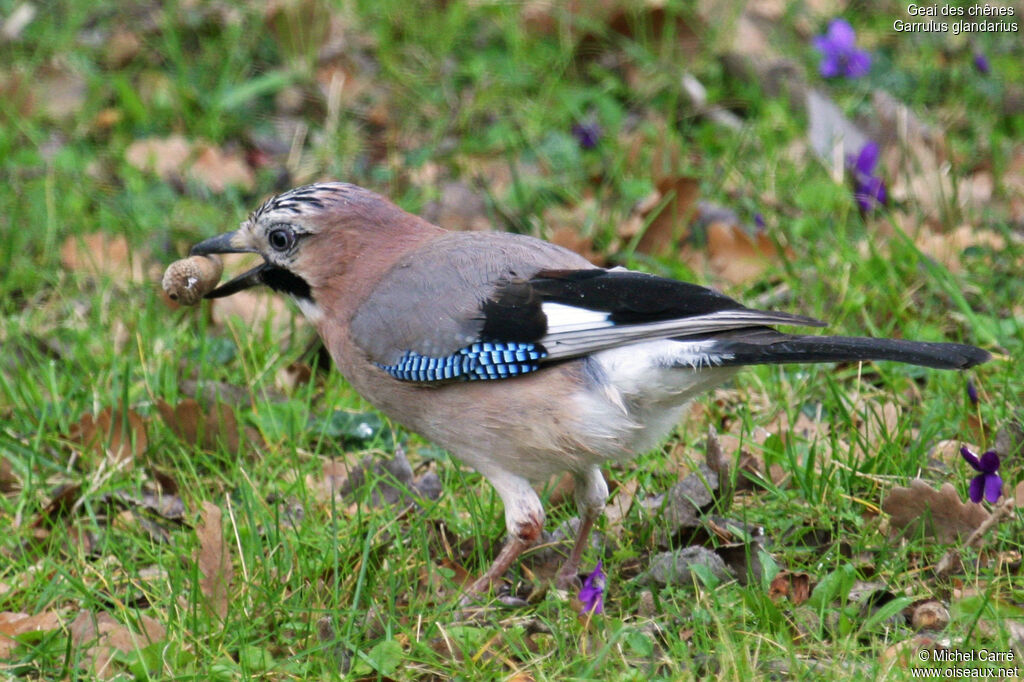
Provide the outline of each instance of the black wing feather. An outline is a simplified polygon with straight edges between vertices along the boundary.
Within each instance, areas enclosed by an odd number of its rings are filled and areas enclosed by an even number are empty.
[[[726,310],[746,308],[742,304],[717,291],[699,285],[632,271],[595,269],[574,271],[542,271],[529,282],[543,300],[610,313],[610,321],[616,324],[638,324],[693,316]]]
[[[683,321],[721,313],[742,311],[756,316],[757,312],[715,290],[694,284],[626,270],[595,269],[578,270],[545,270],[528,280],[519,278],[502,280],[494,289],[491,296],[481,304],[482,330],[481,339],[492,341],[543,342],[551,340],[549,322],[543,308],[544,303],[555,303],[608,314],[607,319],[613,329],[631,328],[640,339],[648,335],[638,326],[649,325],[650,337],[665,336],[655,324],[678,320]],[[746,318],[749,322],[729,318],[720,325],[712,318],[707,322],[714,327],[733,328],[758,324],[796,324],[810,326],[825,326],[813,318],[785,313],[765,313],[765,319]]]

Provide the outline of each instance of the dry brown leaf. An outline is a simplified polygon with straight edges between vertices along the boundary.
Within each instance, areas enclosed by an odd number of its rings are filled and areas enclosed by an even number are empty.
[[[69,236],[61,245],[61,261],[65,268],[71,271],[95,276],[106,277],[119,282],[144,282],[148,280],[145,270],[146,254],[138,249],[132,249],[124,236],[98,232],[81,236]]]
[[[67,438],[81,447],[81,454],[114,462],[122,462],[130,468],[134,461],[142,456],[148,446],[148,442],[146,421],[132,409],[124,410],[123,406],[115,410],[109,406],[97,415],[86,414],[76,423],[71,425]]]
[[[811,591],[811,575],[807,573],[782,570],[772,579],[769,590],[769,597],[773,600],[787,599],[797,606],[807,601]]]
[[[985,637],[998,638],[1002,638],[1004,632],[1009,635],[1010,648],[1019,656],[1022,649],[1024,649],[1024,622],[1019,618],[1014,619],[1010,618],[1003,618],[995,622],[987,619],[980,619],[978,622],[978,629]]]
[[[24,633],[49,631],[57,629],[61,623],[58,614],[52,611],[31,615],[23,613],[9,612],[0,612],[0,661],[8,658],[12,650],[17,646],[18,642],[13,638]]]
[[[994,191],[994,179],[988,170],[980,170],[968,176],[954,179],[946,142],[940,131],[922,122],[909,107],[882,90],[873,92],[873,104],[876,110],[883,154],[882,162],[886,177],[893,178],[889,191],[890,197],[898,203],[909,202],[922,211],[929,221],[938,223],[960,211],[975,211],[989,202]]]
[[[605,520],[605,533],[616,538],[621,538],[624,531],[625,521],[633,504],[640,486],[638,481],[631,479],[619,485],[614,495],[605,508],[604,516]]]
[[[880,660],[886,672],[896,665],[904,669],[920,664],[921,659],[917,653],[921,651],[930,651],[944,650],[947,648],[929,636],[919,634],[907,640],[900,641],[888,647],[880,656]]]
[[[287,394],[293,392],[299,387],[309,383],[312,378],[312,369],[308,364],[300,362],[293,362],[286,367],[279,370],[275,376],[275,385],[278,389]]]
[[[900,409],[894,402],[885,402],[880,405],[874,402],[865,404],[864,411],[867,415],[865,420],[858,424],[858,430],[862,436],[864,446],[870,450],[881,442],[889,439],[898,431],[900,419]]]
[[[269,321],[276,333],[284,335],[291,331],[293,325],[304,325],[304,318],[297,317],[282,297],[269,293],[245,290],[226,297],[215,299],[210,302],[210,310],[214,324],[225,327],[231,319],[236,319],[249,328],[260,328]]]
[[[237,452],[242,442],[235,413],[231,406],[223,402],[215,402],[209,411],[205,411],[196,400],[189,398],[172,407],[162,399],[158,399],[156,405],[166,425],[180,438],[187,443],[197,445],[207,450],[216,450],[221,443],[230,452]]]
[[[21,481],[13,471],[13,467],[10,460],[8,459],[9,455],[0,455],[0,493],[9,492],[17,489],[21,487]]]
[[[125,150],[125,160],[131,165],[141,170],[154,173],[165,181],[180,181],[186,177],[204,185],[212,192],[221,193],[230,185],[250,190],[255,186],[255,175],[241,154],[227,151],[213,145],[191,142],[181,135],[174,134],[165,138],[148,138],[135,141]]]
[[[223,536],[222,513],[218,506],[204,500],[200,522],[195,529],[200,544],[195,556],[201,576],[200,583],[201,594],[207,599],[206,606],[223,621],[227,616],[229,594],[234,572],[228,545]]]
[[[699,197],[700,184],[697,178],[686,176],[664,177],[657,183],[658,199],[656,206],[661,204],[663,200],[667,201],[661,211],[651,220],[636,246],[637,252],[655,255],[667,255],[689,231],[689,225],[696,213],[697,201]],[[649,205],[649,201],[645,201],[644,206]]]
[[[166,635],[165,629],[159,622],[145,615],[139,615],[139,623],[144,631],[140,634],[136,634],[120,623],[108,612],[95,613],[88,611],[81,611],[69,627],[72,643],[76,646],[85,650],[83,658],[91,673],[102,679],[109,679],[121,673],[113,663],[117,652],[127,653],[145,647],[154,642],[164,639]]]
[[[730,284],[739,285],[758,279],[769,266],[781,258],[776,246],[766,233],[761,232],[751,235],[740,225],[715,222],[707,226],[707,251],[711,268],[716,275]]]
[[[105,65],[111,69],[119,69],[124,67],[140,53],[142,48],[142,41],[136,33],[122,27],[117,29],[111,34],[106,42],[103,57]]]
[[[165,181],[179,178],[183,175],[186,165],[193,153],[193,145],[181,135],[176,134],[165,138],[149,138],[138,140],[130,144],[125,152],[125,160],[131,165],[141,170],[154,173]]]
[[[538,485],[534,486],[536,490],[546,489],[548,491],[547,506],[550,509],[555,508],[561,505],[574,503],[575,483],[575,478],[570,472],[564,472],[550,477],[546,484]]]
[[[796,436],[806,441],[815,443],[825,448],[829,446],[831,426],[831,421],[814,419],[801,410],[797,413],[795,422],[791,423],[788,412],[782,410],[765,428],[768,434],[777,434],[786,443],[791,436]]]
[[[917,535],[921,533],[945,543],[955,542],[959,536],[967,537],[991,515],[981,505],[962,501],[951,483],[945,483],[938,492],[926,481],[914,478],[908,487],[895,487],[882,502],[882,509],[891,516],[890,525],[892,532],[907,535]]]
[[[602,266],[607,263],[607,257],[593,249],[592,238],[581,235],[575,228],[568,226],[562,226],[555,229],[548,240],[552,243],[561,246],[577,253],[596,265]]]
[[[30,79],[21,73],[2,70],[0,74],[0,95],[11,112],[27,118],[33,115],[36,109],[36,98],[30,86]]]
[[[240,154],[224,151],[217,147],[210,145],[205,145],[199,148],[198,156],[188,169],[186,175],[190,178],[203,184],[211,191],[217,193],[222,193],[229,187],[238,187],[245,190],[252,190],[255,185],[255,175],[244,159]]]
[[[315,499],[321,502],[329,501],[341,493],[343,487],[346,483],[353,470],[357,465],[344,459],[333,459],[322,461],[322,476],[317,477],[312,474],[306,475],[306,485],[308,490],[312,491]]]
[[[57,487],[46,506],[40,511],[33,523],[34,528],[43,528],[74,507],[78,500],[81,492],[81,483],[69,483]]]
[[[962,461],[960,451],[962,441],[954,439],[946,439],[938,442],[929,453],[931,459],[950,468],[957,465]],[[968,445],[973,451],[978,452],[978,448],[972,445]]]
[[[913,242],[922,253],[941,264],[954,273],[962,272],[962,256],[967,249],[973,247],[986,247],[998,252],[1006,249],[1007,245],[1004,237],[990,230],[974,228],[970,225],[963,225],[949,232],[938,233],[925,229],[918,230]]]

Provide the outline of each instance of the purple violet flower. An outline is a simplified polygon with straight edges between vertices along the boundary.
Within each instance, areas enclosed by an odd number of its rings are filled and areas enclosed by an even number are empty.
[[[962,446],[960,452],[963,457],[973,469],[980,473],[972,479],[969,488],[969,496],[972,501],[979,504],[983,497],[991,503],[995,503],[1000,497],[1002,490],[1002,479],[997,473],[1000,463],[1000,459],[996,452],[991,450],[984,453],[980,456],[975,455],[967,446]]]
[[[585,580],[579,594],[579,599],[582,603],[581,614],[591,613],[595,613],[599,614],[603,613],[603,594],[605,589],[606,577],[602,569],[602,562],[598,561],[597,565]]]
[[[871,55],[866,51],[857,49],[855,31],[849,23],[842,19],[833,19],[824,35],[816,36],[813,40],[814,47],[823,54],[819,67],[820,74],[826,78],[843,77],[853,79],[866,75],[870,69]]]
[[[990,62],[985,54],[979,52],[974,54],[973,63],[978,72],[984,75],[988,75],[991,70]]]
[[[879,147],[874,141],[867,141],[855,158],[851,156],[847,158],[847,165],[853,175],[854,183],[854,197],[858,206],[863,213],[869,212],[878,206],[885,205],[887,197],[884,181],[879,177],[874,175],[874,169],[877,164],[879,155]]]
[[[766,228],[766,223],[764,218],[762,214],[758,212],[754,216],[754,222],[756,227],[758,231],[762,231]]]
[[[602,130],[599,124],[593,121],[578,123],[573,126],[571,131],[582,149],[592,149],[596,147],[602,136]]]
[[[977,405],[979,402],[979,396],[976,385],[974,383],[972,379],[968,379],[966,389],[967,395],[972,405]]]

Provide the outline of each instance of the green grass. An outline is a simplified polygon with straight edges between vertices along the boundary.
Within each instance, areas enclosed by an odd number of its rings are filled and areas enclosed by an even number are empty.
[[[919,476],[965,493],[972,473],[959,460],[936,464],[928,455],[940,440],[961,439],[987,449],[999,427],[1019,417],[1024,390],[1021,297],[1020,186],[1024,115],[999,104],[1023,89],[1018,35],[974,35],[972,44],[891,34],[897,3],[848,15],[875,54],[876,66],[864,83],[822,83],[816,74],[816,56],[796,27],[826,24],[795,5],[773,25],[779,51],[791,58],[851,116],[870,113],[870,87],[883,87],[947,135],[951,174],[960,181],[989,168],[996,190],[982,206],[940,211],[939,232],[967,224],[1006,236],[1005,249],[970,246],[955,272],[930,258],[885,218],[862,219],[846,187],[808,154],[791,153],[806,137],[804,112],[723,68],[717,56],[730,34],[729,21],[703,32],[695,54],[682,51],[673,21],[653,27],[634,11],[627,36],[611,32],[604,21],[557,15],[552,33],[523,30],[522,4],[453,1],[448,3],[355,2],[339,8],[292,2],[273,19],[242,3],[99,9],[80,1],[43,8],[0,60],[0,450],[13,475],[0,478],[0,612],[59,614],[62,626],[23,636],[0,671],[28,679],[91,678],[95,646],[77,639],[70,625],[81,612],[105,613],[138,634],[143,616],[157,621],[167,634],[116,654],[112,669],[124,678],[177,679],[382,679],[604,679],[909,677],[905,666],[888,667],[882,653],[914,635],[898,611],[912,600],[935,596],[951,608],[952,622],[935,636],[965,650],[1019,651],[1005,620],[1020,622],[1020,515],[993,528],[980,551],[961,547],[965,568],[949,581],[933,578],[932,568],[947,548],[927,538],[890,539],[877,508],[891,489]],[[979,343],[1001,356],[970,374],[983,395],[977,408],[966,402],[966,376],[901,366],[753,368],[701,403],[704,417],[684,421],[667,445],[607,473],[616,485],[639,484],[637,499],[664,492],[680,479],[680,454],[697,462],[708,423],[741,434],[749,450],[790,475],[786,482],[738,494],[715,513],[766,529],[766,573],[742,581],[698,577],[693,584],[653,590],[636,580],[657,547],[656,519],[634,505],[604,558],[609,578],[605,614],[586,621],[553,591],[526,609],[493,610],[478,624],[457,618],[457,567],[479,574],[505,534],[500,501],[485,481],[414,435],[383,419],[362,439],[339,414],[370,409],[336,372],[314,370],[312,382],[278,390],[275,377],[294,362],[318,364],[311,330],[212,323],[205,312],[169,310],[154,280],[64,267],[61,247],[97,232],[126,239],[134,257],[158,272],[198,240],[232,227],[266,195],[306,179],[333,177],[374,188],[415,212],[440,196],[431,168],[449,180],[489,184],[496,225],[550,237],[544,211],[594,197],[600,207],[580,229],[615,263],[723,286],[741,301],[788,290],[778,307],[827,319],[838,332]],[[747,286],[725,284],[677,259],[632,252],[615,231],[665,174],[700,177],[702,199],[733,208],[746,221],[761,213],[773,238],[792,252]],[[216,193],[195,179],[165,180],[126,163],[123,152],[137,139],[174,134],[231,150],[272,149],[252,188]],[[390,457],[401,443],[416,473],[436,472],[445,492],[403,513],[375,502],[374,493],[395,480],[376,474],[344,501],[320,493],[324,461]],[[242,389],[229,406],[253,440],[186,443],[161,419],[157,403],[184,401],[190,380]],[[127,466],[87,452],[69,436],[83,415],[128,405],[146,420],[148,443]],[[205,501],[221,508],[226,547],[234,572],[223,622],[200,589],[196,527]],[[329,102],[316,80],[320,29],[333,14],[342,30],[346,79],[338,102]],[[729,131],[692,112],[677,89],[684,69],[745,118],[743,131]],[[116,500],[153,492],[159,474],[174,482],[185,516],[174,520]],[[771,578],[781,569],[810,573],[815,592],[803,606],[769,597]],[[68,89],[47,80],[55,70],[74,73],[82,93],[65,116],[48,112],[47,99]],[[780,413],[794,424],[801,411],[828,424],[817,441],[777,430]],[[889,401],[901,408],[896,426],[866,438],[858,426]],[[850,595],[854,580],[878,582],[891,601],[874,611]],[[570,132],[574,123],[592,118],[604,129],[597,149],[581,150]],[[130,60],[116,60],[109,46],[118,28],[134,34],[140,45]],[[990,56],[994,75],[982,78],[970,65],[973,47]],[[1016,486],[1023,468],[1019,455],[1003,462],[1003,479]],[[549,509],[549,531],[575,512],[565,504]],[[63,509],[50,504],[62,484],[78,486]],[[669,2],[668,15],[692,23],[693,10]],[[304,126],[304,138],[275,127],[287,118]],[[923,223],[923,209],[907,201],[898,208]],[[287,160],[295,139],[303,139],[301,164]],[[665,168],[664,147],[680,150],[676,166]],[[767,441],[754,441],[757,428],[775,429]],[[517,566],[511,579],[530,582],[527,570]],[[18,3],[0,2],[3,17]]]

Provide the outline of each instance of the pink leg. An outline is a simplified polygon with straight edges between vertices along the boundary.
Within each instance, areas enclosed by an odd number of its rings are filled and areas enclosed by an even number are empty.
[[[502,471],[496,471],[487,476],[504,502],[509,539],[485,573],[468,587],[461,601],[464,606],[478,596],[486,594],[497,581],[504,575],[519,556],[537,542],[541,535],[544,521],[544,513],[538,497],[525,479]]]
[[[590,514],[584,511],[574,545],[569,556],[558,571],[555,584],[557,588],[565,590],[578,589],[581,585],[578,575],[583,551],[586,547],[590,532],[600,512]]]
[[[580,523],[575,542],[569,556],[556,575],[556,588],[568,590],[577,588],[581,586],[578,576],[582,554],[588,543],[589,536],[595,522],[603,511],[608,494],[607,486],[601,473],[597,466],[576,475],[575,496],[580,516]]]
[[[474,597],[487,594],[495,583],[504,575],[518,557],[534,543],[515,537],[510,537],[487,571],[471,584],[467,589],[462,601],[464,605]]]

